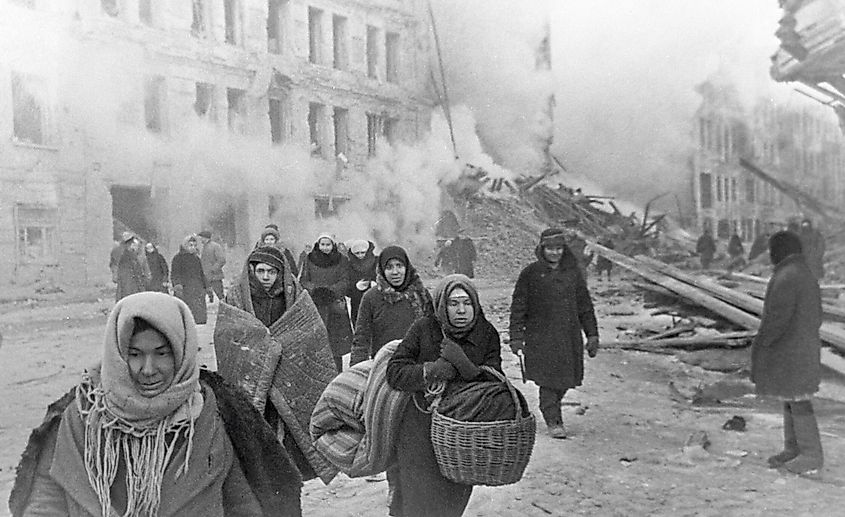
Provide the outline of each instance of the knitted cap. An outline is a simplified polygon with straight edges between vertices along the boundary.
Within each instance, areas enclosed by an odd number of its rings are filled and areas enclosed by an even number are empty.
[[[250,264],[264,263],[274,267],[280,272],[284,271],[284,257],[281,250],[272,246],[264,246],[256,249],[249,255],[248,260]]]

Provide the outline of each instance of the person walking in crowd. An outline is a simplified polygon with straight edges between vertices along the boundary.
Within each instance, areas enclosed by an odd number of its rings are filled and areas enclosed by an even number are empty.
[[[247,259],[247,266],[239,284],[231,290],[225,299],[227,303],[252,314],[268,328],[272,326],[285,312],[288,307],[288,298],[294,296],[298,290],[294,283],[294,278],[280,250],[274,246],[264,246],[253,250]]]
[[[338,250],[334,238],[327,234],[322,234],[318,238],[303,265],[301,276],[301,284],[310,294],[319,311],[327,330],[337,371],[342,371],[342,357],[351,351],[352,331],[351,324],[346,305],[345,296],[348,284],[347,277],[348,270],[347,261]]]
[[[190,515],[225,516],[300,515],[301,481],[293,463],[243,391],[224,383],[216,374],[201,372],[197,362],[198,344],[196,328],[187,306],[181,301],[161,293],[147,292],[124,297],[110,313],[100,364],[85,373],[80,384],[50,407],[44,423],[31,436],[9,501],[14,515],[46,515],[89,516],[112,515]]]
[[[115,263],[112,267],[113,280],[116,284],[116,302],[125,297],[146,290],[150,279],[150,273],[145,261],[140,260],[140,242],[136,236],[128,231],[122,235],[123,240]]]
[[[439,249],[435,257],[434,266],[447,275],[455,273],[457,268],[457,258],[456,254],[457,248],[453,246],[453,239],[446,239]]]
[[[806,258],[802,253],[802,243],[796,234],[785,231],[776,233],[769,240],[769,253],[774,269],[767,288],[760,327],[752,344],[751,377],[758,395],[777,398],[783,402],[783,425],[784,451],[767,458],[771,468],[783,467],[790,472],[802,475],[815,475],[823,465],[823,452],[811,397],[818,390],[820,381],[820,328],[822,320],[821,296],[819,286]]]
[[[396,246],[387,246],[378,257],[378,274],[375,287],[365,292],[362,299],[356,322],[350,359],[350,366],[375,357],[377,352],[387,343],[403,338],[415,320],[433,316],[434,310],[431,295],[425,287],[403,248]],[[402,501],[399,484],[400,468],[394,465],[386,470],[390,497],[389,506],[391,515],[401,515]]]
[[[206,280],[198,253],[197,237],[192,234],[185,237],[179,251],[172,260],[171,267],[171,282],[173,286],[174,295],[186,303],[190,308],[196,324],[205,324],[207,320],[207,311],[205,297],[211,291]]]
[[[151,242],[146,242],[145,249],[147,263],[150,270],[150,280],[148,284],[147,290],[166,293],[168,292],[169,276],[169,270],[167,262],[163,255],[162,256],[157,247]]]
[[[376,280],[377,258],[374,253],[375,245],[367,240],[358,240],[351,243],[350,248],[348,279],[349,284],[347,294],[350,299],[351,324],[356,325],[360,303],[365,292],[374,284]]]
[[[607,274],[607,280],[611,281],[611,273],[613,265],[612,261],[600,254],[599,254],[596,261],[596,271],[600,282],[602,279],[602,275],[605,271]],[[606,237],[598,241],[598,244],[611,250],[615,250],[615,243],[610,237]]]
[[[567,436],[562,417],[561,402],[567,390],[581,385],[583,380],[583,354],[585,346],[582,334],[586,335],[586,349],[590,357],[595,357],[600,344],[596,318],[586,282],[580,271],[577,259],[567,245],[564,230],[550,228],[541,233],[540,242],[535,251],[538,260],[523,269],[518,278],[513,292],[510,313],[510,348],[516,354],[525,353],[525,377],[539,385],[539,397],[540,409],[552,437],[562,439]]]
[[[215,293],[220,301],[224,298],[224,291],[223,282],[224,276],[223,267],[226,263],[225,251],[221,245],[212,239],[212,231],[206,230],[199,233],[198,236],[202,243],[202,248],[200,257],[204,275],[210,289],[208,296],[208,302],[213,303]]]
[[[729,240],[727,249],[730,260],[728,267],[729,271],[743,266],[745,261],[744,256],[745,252],[741,237],[735,231],[731,236]]]
[[[255,244],[254,249],[263,246],[273,246],[282,251],[291,268],[294,268],[296,264],[295,259],[289,249],[285,247],[281,241],[280,233],[276,224],[268,224],[262,232],[259,241]]]
[[[824,276],[824,268],[825,240],[821,232],[814,228],[811,219],[804,219],[801,223],[799,234],[805,259],[816,279],[820,281]]]
[[[301,275],[305,262],[307,259],[308,254],[312,251],[313,247],[311,243],[306,243],[303,248],[303,249],[300,253],[297,263],[296,272],[297,270],[297,278]]]
[[[498,332],[485,318],[480,304],[477,289],[467,276],[455,274],[443,278],[437,286],[434,296],[434,314],[419,319],[414,322],[388,363],[387,378],[389,385],[397,390],[413,392],[413,402],[408,404],[402,417],[396,454],[399,477],[397,486],[401,503],[397,502],[394,515],[409,517],[437,516],[444,517],[459,516],[463,514],[472,492],[472,486],[452,482],[442,475],[438,466],[431,441],[431,414],[421,409],[427,406],[424,395],[428,385],[458,378],[466,381],[477,378],[481,372],[479,366],[486,365],[501,372],[500,342]]]
[[[697,241],[696,246],[696,253],[699,255],[702,269],[707,270],[710,266],[716,251],[716,244],[712,236],[710,229],[707,227]]]
[[[474,263],[477,257],[477,252],[474,244],[471,238],[463,235],[460,235],[453,240],[452,245],[455,257],[455,272],[466,276],[470,278],[474,278]]]

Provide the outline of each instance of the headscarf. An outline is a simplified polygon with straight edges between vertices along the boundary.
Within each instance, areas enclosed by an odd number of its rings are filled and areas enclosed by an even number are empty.
[[[452,274],[443,278],[434,290],[434,304],[435,316],[446,336],[452,339],[458,339],[470,333],[478,322],[483,316],[477,290],[473,283],[467,276],[460,274]],[[455,327],[449,320],[447,311],[448,297],[456,288],[460,288],[467,292],[473,305],[474,311],[473,319],[467,327],[459,328]]]
[[[371,249],[372,243],[366,240],[362,239],[358,239],[350,242],[348,246],[350,252],[355,253],[362,252],[366,252]]]
[[[89,481],[100,502],[104,515],[109,515],[111,505],[110,490],[114,482],[120,460],[126,461],[127,508],[137,515],[157,515],[164,472],[182,434],[187,437],[187,449],[184,463],[177,472],[177,477],[187,470],[191,452],[195,421],[202,409],[203,401],[199,383],[198,342],[195,324],[188,306],[177,298],[155,292],[142,292],[125,297],[115,305],[107,321],[102,362],[86,374],[77,390],[77,405],[85,425],[84,460]],[[174,379],[164,392],[154,397],[146,397],[139,393],[130,374],[128,363],[128,350],[134,331],[136,318],[143,319],[164,336],[171,345],[175,364]]]
[[[409,301],[417,318],[433,314],[433,302],[428,291],[424,286],[417,272],[411,263],[404,249],[398,246],[387,246],[379,256],[376,281],[378,291],[382,294],[383,299],[389,303],[393,304],[405,299]],[[391,285],[384,275],[384,269],[390,259],[397,259],[405,265],[406,269],[405,278],[402,285],[396,288]]]
[[[342,254],[338,251],[336,242],[332,236],[326,233],[323,233],[318,236],[313,246],[312,250],[308,255],[308,260],[318,267],[327,268],[335,266],[341,262],[343,258]],[[332,243],[332,250],[328,255],[319,250],[319,242],[324,238],[329,239]]]
[[[180,252],[185,253],[189,253],[187,250],[187,246],[192,240],[196,245],[198,242],[198,237],[194,234],[190,234],[185,236],[180,244]]]

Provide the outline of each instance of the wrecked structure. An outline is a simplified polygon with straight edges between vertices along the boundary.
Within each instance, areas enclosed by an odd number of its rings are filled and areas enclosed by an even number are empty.
[[[698,231],[710,229],[716,238],[727,239],[736,231],[744,241],[750,242],[758,235],[775,227],[782,228],[791,218],[808,217],[818,220],[818,215],[772,183],[791,186],[793,190],[832,205],[845,202],[845,142],[829,112],[818,106],[783,106],[763,97],[749,108],[742,105],[736,90],[731,84],[710,80],[696,87],[703,100],[696,114],[694,132],[695,150],[691,160],[693,197]],[[741,166],[743,159],[753,163],[777,182],[768,182]]]
[[[0,130],[9,137],[0,140],[0,284],[42,281],[91,285],[108,281],[108,255],[115,236],[128,229],[159,244],[171,257],[185,233],[209,228],[231,249],[250,247],[263,226],[272,220],[287,228],[334,213],[339,203],[350,196],[345,185],[385,143],[416,141],[429,130],[431,110],[428,23],[421,0],[377,0],[343,3],[321,0],[196,0],[175,3],[150,0],[0,0],[0,97]]]

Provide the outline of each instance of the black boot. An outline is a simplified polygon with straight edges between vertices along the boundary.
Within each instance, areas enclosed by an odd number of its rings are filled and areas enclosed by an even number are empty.
[[[768,458],[768,464],[770,468],[779,468],[785,463],[797,457],[799,453],[798,443],[795,437],[795,433],[793,425],[793,418],[789,403],[785,402],[783,405],[783,424],[784,448],[782,452]]]
[[[811,476],[817,474],[823,465],[823,453],[817,424],[811,401],[790,402],[790,408],[792,413],[794,430],[799,452],[798,456],[784,464],[785,468],[792,473]]]

